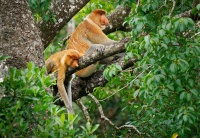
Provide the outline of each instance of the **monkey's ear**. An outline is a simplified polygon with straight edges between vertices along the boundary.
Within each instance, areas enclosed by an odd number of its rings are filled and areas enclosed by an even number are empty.
[[[69,53],[70,54],[66,55],[72,59],[80,59],[80,55],[81,56],[79,52],[77,51],[73,51],[69,52]]]
[[[105,16],[106,12],[104,10],[100,9],[97,9],[93,11],[96,12],[98,14],[103,15],[104,14]]]

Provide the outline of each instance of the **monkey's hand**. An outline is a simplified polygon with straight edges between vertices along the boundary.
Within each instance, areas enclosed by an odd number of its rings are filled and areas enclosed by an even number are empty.
[[[101,44],[92,44],[88,50],[86,51],[85,55],[90,55],[94,53],[95,51],[99,53],[100,53],[100,57],[101,55],[102,57],[105,46]]]

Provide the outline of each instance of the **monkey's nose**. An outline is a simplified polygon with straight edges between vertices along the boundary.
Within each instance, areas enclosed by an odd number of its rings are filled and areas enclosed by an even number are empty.
[[[109,21],[105,21],[105,25],[108,26],[109,25]]]

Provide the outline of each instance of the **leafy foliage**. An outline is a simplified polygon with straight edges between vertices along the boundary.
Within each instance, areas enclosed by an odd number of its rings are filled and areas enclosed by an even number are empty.
[[[28,0],[29,5],[32,11],[34,17],[37,22],[42,19],[44,19],[46,21],[53,21],[55,22],[56,20],[53,13],[50,10],[50,8],[51,0],[39,0],[41,1],[35,0]]]
[[[200,47],[199,43],[200,38],[199,35],[195,35],[195,33],[199,32],[199,28],[195,28],[195,22],[190,18],[175,18],[168,16],[171,11],[171,8],[164,8],[171,5],[173,3],[166,3],[163,8],[164,1],[159,1],[156,0],[152,1],[139,1],[141,2],[139,6],[133,3],[134,10],[126,22],[130,24],[133,28],[131,33],[133,41],[127,45],[127,54],[126,58],[138,58],[139,60],[136,64],[134,69],[130,72],[126,71],[113,78],[113,73],[115,71],[111,65],[104,73],[107,78],[111,79],[112,85],[116,84],[118,87],[115,89],[123,88],[125,84],[132,82],[129,86],[120,91],[120,96],[123,102],[123,111],[129,113],[129,120],[133,120],[130,123],[138,127],[138,129],[148,134],[152,137],[157,137],[158,135],[162,137],[170,137],[175,133],[182,137],[190,137],[192,136],[199,137],[199,126],[200,122],[199,117],[200,93],[200,75],[199,71],[200,59]],[[172,13],[181,13],[179,6],[178,4]],[[119,80],[124,83],[120,85]],[[144,71],[141,76],[138,75]]]
[[[192,9],[192,13],[199,16],[200,4],[192,8],[192,2],[188,0],[176,0],[175,7],[172,1],[148,0],[127,0],[95,1],[93,0],[74,17],[77,25],[92,9],[103,8],[108,12],[112,11],[118,5],[129,5],[132,9],[130,16],[126,19],[124,23],[128,23],[132,28],[131,32],[125,33],[120,32],[108,35],[113,39],[117,39],[127,35],[131,37],[132,41],[127,45],[125,59],[126,61],[132,58],[138,58],[135,66],[123,71],[120,66],[116,64],[110,66],[105,69],[104,75],[109,82],[106,87],[101,87],[95,88],[95,95],[101,99],[106,115],[113,119],[116,124],[131,124],[135,126],[142,132],[151,137],[200,137],[200,118],[200,44],[199,28],[195,26],[196,21],[189,17],[181,17],[175,16],[188,10]],[[103,135],[102,131],[98,129],[98,125],[92,126],[88,121],[85,127],[81,126],[81,132],[78,128],[68,131],[71,124],[76,124],[77,117],[66,120],[63,109],[53,105],[51,96],[45,92],[44,88],[49,86],[53,83],[50,79],[43,76],[44,71],[42,68],[42,73],[37,69],[29,66],[25,71],[13,69],[10,70],[10,75],[6,76],[0,85],[2,92],[5,96],[1,98],[0,103],[2,107],[0,117],[1,122],[0,126],[1,136],[26,136],[30,134],[42,137],[63,137],[67,135],[73,137],[98,137],[92,133],[97,130],[100,135]],[[50,5],[50,0],[36,1],[29,0],[29,4],[37,21],[43,18],[47,20],[54,19],[52,14],[46,15]],[[128,137],[130,132],[123,130],[118,132],[114,131],[111,127],[107,126],[107,137]],[[61,44],[57,43],[63,39],[55,39],[56,47],[54,44],[45,51],[46,58],[51,53],[61,49]],[[92,102],[87,99],[86,102],[92,112],[91,117],[97,117],[96,108]],[[63,37],[62,33],[58,38]]]
[[[77,123],[77,116],[66,119],[66,109],[56,106],[53,102],[53,97],[45,90],[53,84],[55,84],[55,80],[51,79],[51,77],[45,75],[46,69],[42,68],[41,70],[32,63],[28,63],[28,68],[23,70],[21,69],[11,68],[8,74],[4,77],[4,81],[0,83],[0,93],[1,97],[0,102],[0,137],[31,137],[29,136],[37,137],[76,137],[82,136],[85,137],[91,136],[96,137],[92,133],[98,128],[98,124],[93,127],[89,124],[86,124],[86,130],[84,126],[81,132],[78,127],[73,129],[70,129],[72,125]]]

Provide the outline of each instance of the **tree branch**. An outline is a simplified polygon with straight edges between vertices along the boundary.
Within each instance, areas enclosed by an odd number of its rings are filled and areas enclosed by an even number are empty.
[[[92,93],[94,89],[95,88],[100,86],[104,86],[107,82],[107,80],[103,77],[103,73],[104,69],[102,69],[100,70],[95,72],[94,74],[87,78],[78,78],[78,77],[74,80],[72,82],[72,89],[73,97],[73,101],[84,96],[88,95],[88,93]],[[121,66],[123,70],[124,70],[130,67],[134,66],[134,65],[137,60],[138,59],[133,59],[128,61],[130,62],[124,63],[124,59],[122,57],[117,63]]]
[[[169,15],[170,17],[172,14],[172,13],[174,10],[176,3],[174,0],[171,0],[173,4],[172,8]]]
[[[90,93],[87,95],[94,100],[93,101],[97,104],[98,108],[101,118],[102,119],[117,130],[124,129],[130,129],[137,132],[139,135],[143,135],[142,134],[135,126],[131,125],[123,125],[119,127],[117,126],[110,120],[105,116],[101,105],[97,99],[94,97],[96,96],[94,96]]]
[[[126,7],[118,6],[115,11],[107,16],[107,17],[109,21],[109,26],[104,29],[103,32],[106,34],[108,34],[117,30],[128,31],[130,31],[131,30],[128,24],[122,24],[124,23],[124,19],[130,14],[131,8],[130,6],[124,6]]]
[[[77,101],[76,99],[76,102],[81,109],[84,114],[86,120],[89,121],[91,120],[89,114],[87,110],[89,108],[85,107],[85,106],[79,98]]]
[[[70,1],[66,0],[62,0],[56,1],[56,0],[52,2],[51,5],[50,11],[54,14],[57,22],[50,21],[46,22],[47,21],[41,20],[38,24],[39,29],[40,27],[42,41],[44,45],[44,48],[46,48],[56,35],[70,20],[77,12],[89,2],[89,0],[74,0],[74,3],[70,3]]]
[[[103,52],[96,51],[92,52],[94,53],[90,55],[84,55],[79,61],[79,67],[78,67],[75,69],[71,70],[67,72],[67,76],[68,76],[74,73],[79,70],[88,66],[107,57],[111,56],[118,53],[123,52],[125,51],[125,47],[126,43],[130,40],[129,38],[125,38],[123,39],[119,42],[114,43],[110,45],[108,45],[102,48],[101,51]]]

